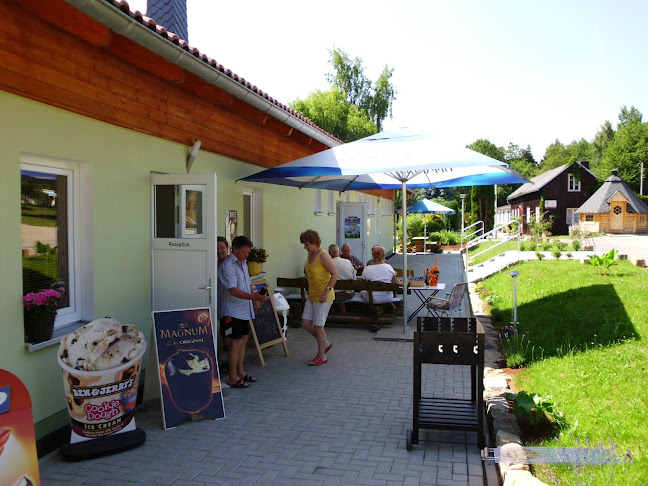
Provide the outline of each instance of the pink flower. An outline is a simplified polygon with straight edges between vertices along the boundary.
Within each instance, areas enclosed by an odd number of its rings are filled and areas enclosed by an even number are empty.
[[[58,301],[62,294],[62,293],[52,289],[44,289],[36,293],[28,293],[23,298],[23,305],[26,310],[30,310],[34,307],[44,307],[55,311],[58,307]]]

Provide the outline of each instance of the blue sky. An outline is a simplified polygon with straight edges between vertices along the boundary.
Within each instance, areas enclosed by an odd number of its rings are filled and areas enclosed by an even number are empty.
[[[520,0],[429,0],[305,2],[301,0],[218,2],[210,0],[188,0],[189,43],[283,103],[302,97],[317,89],[326,90],[329,50],[334,46],[362,59],[370,79],[375,79],[386,64],[394,68],[393,81],[399,91],[393,109],[393,119],[385,122],[385,129],[409,126],[436,133],[463,146],[483,137],[504,148],[511,142],[524,147],[531,145],[535,159],[540,162],[548,145],[557,139],[566,144],[581,137],[591,141],[600,125],[609,119],[615,126],[621,105],[633,105],[648,118],[648,65],[646,61],[648,2],[621,0],[614,2],[595,0],[530,1]],[[146,10],[146,0],[130,0],[131,9]]]

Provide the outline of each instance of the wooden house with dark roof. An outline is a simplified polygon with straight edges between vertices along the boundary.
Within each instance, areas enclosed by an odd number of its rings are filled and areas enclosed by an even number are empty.
[[[512,217],[519,217],[521,221],[521,231],[528,234],[530,230],[529,223],[538,218],[540,211],[541,200],[544,196],[545,210],[548,216],[553,217],[553,225],[550,230],[553,235],[568,234],[570,225],[578,224],[578,219],[575,215],[576,211],[585,201],[593,191],[597,178],[589,169],[589,162],[581,161],[561,166],[543,173],[531,179],[531,181],[522,185],[507,198],[510,206],[508,210]]]
[[[630,233],[635,234],[648,232],[648,207],[629,187],[618,175],[617,170],[613,170],[611,175],[607,178],[603,184],[576,212],[579,218],[579,224],[581,229],[599,233]]]

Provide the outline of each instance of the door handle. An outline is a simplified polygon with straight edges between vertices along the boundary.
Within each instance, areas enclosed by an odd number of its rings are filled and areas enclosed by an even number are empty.
[[[208,280],[208,285],[207,285],[204,287],[198,287],[198,289],[203,290],[207,290],[209,293],[209,302],[211,305],[212,301],[212,291],[211,293],[212,288],[211,284],[212,282],[210,277]]]

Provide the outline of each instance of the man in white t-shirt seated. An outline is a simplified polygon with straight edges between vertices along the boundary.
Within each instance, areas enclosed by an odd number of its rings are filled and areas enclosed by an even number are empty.
[[[328,249],[328,251],[338,272],[338,280],[354,280],[355,278],[356,272],[351,261],[340,257],[340,250],[337,244],[331,244]],[[354,292],[352,289],[347,291],[337,291],[335,301],[337,303],[347,300],[353,296]],[[336,304],[336,306],[341,313],[346,311],[344,304]]]

